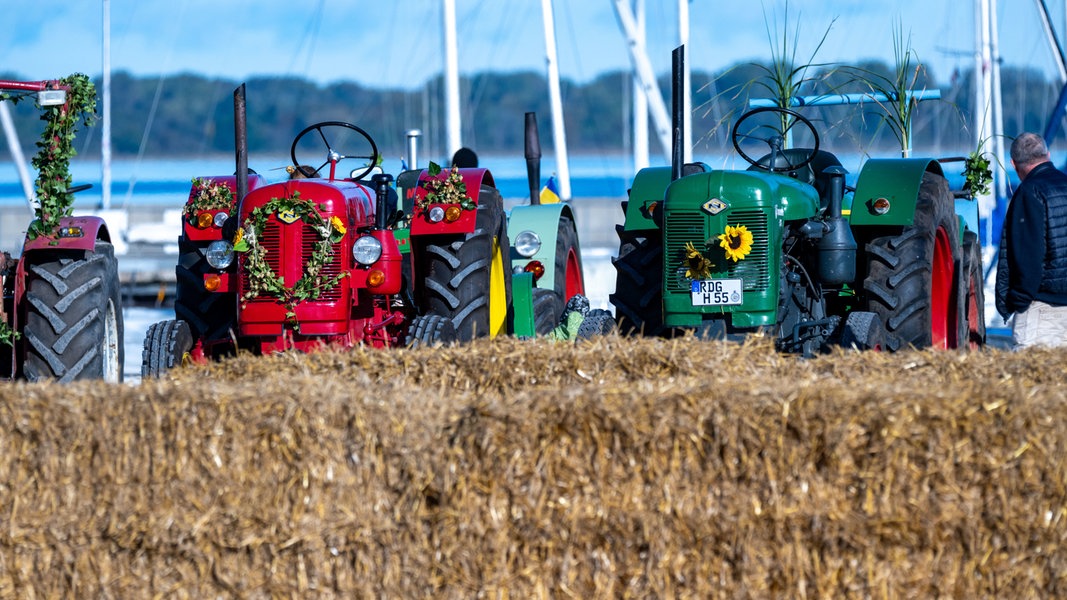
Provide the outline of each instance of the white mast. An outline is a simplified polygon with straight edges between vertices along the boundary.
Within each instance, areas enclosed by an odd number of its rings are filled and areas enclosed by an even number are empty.
[[[974,121],[977,147],[990,141],[992,124],[992,80],[990,71],[991,57],[989,30],[990,23],[989,0],[976,0],[975,20],[976,24],[976,103],[974,113]],[[995,206],[995,198],[991,193],[977,197],[981,214],[991,215]],[[993,240],[992,219],[987,219],[984,240]]]
[[[13,120],[10,115],[8,103],[0,100],[0,124],[3,128],[8,146],[22,186],[31,214],[33,214],[38,204],[35,196],[33,184],[27,167],[27,163],[21,148]]]
[[[683,162],[692,162],[692,139],[691,72],[688,47],[689,43],[689,0],[678,0],[679,26],[679,46],[683,48],[683,112],[685,116],[683,126]]]
[[[993,118],[992,123],[993,132],[994,156],[999,158],[1005,157],[1004,146],[1003,114],[1001,80],[997,10],[997,0],[989,0],[990,25],[989,30],[991,65],[991,85]],[[1006,160],[995,160],[994,167],[996,173],[995,180],[995,201],[1007,197],[1007,173],[1005,168]]]
[[[449,158],[462,146],[461,135],[461,120],[459,104],[459,86],[456,32],[455,0],[443,0],[444,24],[446,111],[446,147]]]
[[[636,74],[631,74],[632,89],[633,149],[634,172],[638,171],[649,166],[649,146],[648,125],[649,121],[648,102],[640,82]],[[635,16],[635,38],[640,45],[646,45],[646,35],[645,0],[633,0],[633,9]]]
[[[560,199],[565,201],[570,199],[571,195],[568,159],[562,106],[552,1],[548,0],[541,0],[542,7],[550,99],[553,129],[553,135]]]
[[[111,98],[110,87],[111,83],[110,52],[110,0],[102,0],[103,7],[102,80],[102,128],[101,151],[101,184],[102,190],[101,209],[110,209],[111,197]]]
[[[669,156],[671,152],[670,118],[666,106],[659,89],[644,43],[637,35],[637,27],[635,18],[625,0],[612,0],[616,15],[623,32],[627,39],[628,47],[635,77],[640,83],[641,92],[648,99],[650,112],[659,141],[665,155]]]

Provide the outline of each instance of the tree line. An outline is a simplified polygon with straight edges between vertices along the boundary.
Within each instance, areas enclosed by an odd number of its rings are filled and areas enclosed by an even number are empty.
[[[402,156],[406,130],[421,129],[420,156],[445,157],[444,82],[440,76],[415,89],[379,89],[350,80],[324,84],[294,77],[257,77],[246,80],[249,152],[287,154],[294,136],[312,122],[332,120],[351,122],[368,131],[384,154]],[[139,77],[121,71],[112,75],[112,149],[115,156],[196,157],[233,152],[233,92],[242,82],[187,73],[162,77]],[[542,144],[549,151],[552,145],[547,81],[542,74],[486,72],[460,78],[463,143],[484,154],[523,154],[523,117],[529,110],[538,114]],[[568,149],[572,153],[610,153],[630,151],[632,84],[625,72],[608,72],[586,83],[561,81]],[[692,72],[694,155],[729,151],[729,128],[753,97],[766,97],[767,67],[745,63],[713,73]],[[910,82],[911,89],[941,90],[941,100],[922,103],[914,112],[913,148],[930,148],[935,154],[974,148],[973,114],[976,102],[973,73],[961,70],[940,81],[933,73],[920,68]],[[818,126],[824,145],[834,151],[879,152],[897,144],[874,104],[799,109]],[[1012,136],[1025,130],[1042,131],[1060,90],[1036,69],[1005,67],[1001,70],[1005,134]],[[827,69],[807,74],[800,94],[863,92],[871,88],[854,74],[864,72],[892,78],[895,67],[875,61],[854,66],[851,72]],[[21,103],[12,109],[25,153],[32,153],[40,125],[32,103]],[[80,134],[77,146],[81,155],[99,155],[99,126]],[[665,102],[670,105],[670,76],[662,75],[658,82]],[[660,152],[652,135],[653,153]]]

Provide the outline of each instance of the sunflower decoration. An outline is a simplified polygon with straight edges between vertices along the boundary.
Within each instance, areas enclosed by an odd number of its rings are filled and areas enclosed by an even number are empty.
[[[684,277],[691,279],[706,279],[710,277],[710,271],[714,264],[700,253],[691,242],[686,242],[685,249],[687,269]]]
[[[727,258],[736,262],[744,258],[751,252],[753,241],[753,236],[744,224],[735,226],[727,225],[724,233],[717,237],[720,241],[719,245],[725,252]]]

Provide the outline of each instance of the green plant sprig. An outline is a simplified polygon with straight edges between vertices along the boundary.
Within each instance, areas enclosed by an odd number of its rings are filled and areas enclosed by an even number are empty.
[[[433,203],[450,204],[458,204],[465,210],[474,210],[476,206],[469,194],[457,167],[451,167],[445,177],[440,176],[443,171],[441,166],[431,161],[427,170],[430,178],[420,184],[427,193],[417,204],[417,208],[424,211]]]

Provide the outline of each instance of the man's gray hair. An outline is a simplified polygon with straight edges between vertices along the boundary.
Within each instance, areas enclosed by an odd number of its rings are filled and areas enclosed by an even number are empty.
[[[1010,153],[1012,161],[1017,165],[1022,166],[1027,166],[1049,160],[1049,150],[1042,137],[1034,133],[1027,132],[1016,137],[1011,146]]]

